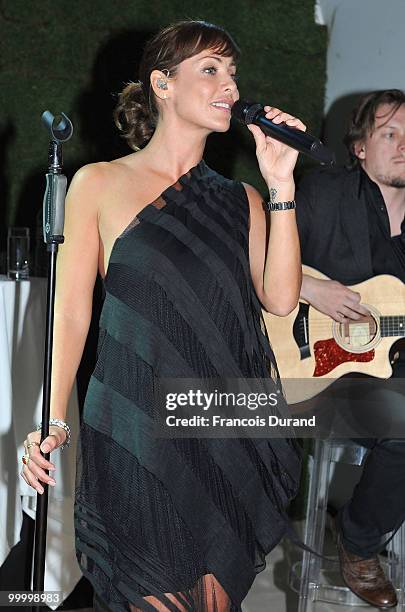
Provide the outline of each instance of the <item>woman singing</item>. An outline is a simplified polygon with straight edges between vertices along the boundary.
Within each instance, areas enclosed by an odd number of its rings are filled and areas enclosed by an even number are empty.
[[[51,409],[51,434],[40,447],[49,452],[66,443],[66,406],[85,343],[91,317],[93,287],[98,272],[104,280],[106,295],[102,311],[97,363],[88,388],[80,435],[75,511],[77,557],[82,570],[96,591],[96,608],[119,612],[140,610],[218,612],[238,611],[257,573],[265,568],[265,556],[280,540],[288,529],[284,511],[297,489],[301,461],[295,442],[287,438],[160,438],[153,435],[156,381],[166,378],[219,379],[263,378],[276,391],[278,384],[276,363],[261,323],[261,307],[283,317],[297,305],[301,281],[299,246],[295,219],[293,170],[298,152],[264,135],[258,127],[251,125],[260,170],[277,205],[269,214],[258,192],[249,185],[226,179],[206,165],[202,155],[209,133],[228,131],[232,106],[239,97],[235,74],[239,50],[225,29],[202,21],[185,21],[165,28],[146,45],[140,67],[139,82],[129,84],[121,94],[116,114],[117,123],[134,152],[122,158],[81,168],[72,181],[66,203],[65,241],[58,257]],[[39,453],[40,431],[28,433],[23,478],[41,494],[51,480],[46,471],[54,466]],[[305,130],[301,121],[275,108],[265,106],[266,117]]]

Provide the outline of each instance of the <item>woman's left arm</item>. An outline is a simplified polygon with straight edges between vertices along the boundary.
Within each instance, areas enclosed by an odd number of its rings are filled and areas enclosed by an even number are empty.
[[[254,286],[259,299],[266,310],[276,315],[285,316],[295,308],[299,298],[302,276],[299,240],[294,209],[270,212],[264,211],[262,198],[255,188],[248,185],[244,185],[249,200],[250,210],[249,251],[251,273]],[[248,126],[256,141],[256,152],[261,173],[267,184],[272,202],[289,202],[294,200],[295,187],[293,173],[298,154],[295,150],[267,136],[256,126],[252,124]],[[297,119],[275,108],[265,106],[266,116],[275,123],[284,122],[290,126],[305,130],[305,126]]]

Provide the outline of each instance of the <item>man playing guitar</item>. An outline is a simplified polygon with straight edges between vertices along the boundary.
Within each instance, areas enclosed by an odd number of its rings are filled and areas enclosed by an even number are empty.
[[[326,280],[304,275],[301,296],[315,308],[340,323],[359,319],[369,311],[362,305],[362,296],[348,287],[381,274],[391,274],[405,283],[405,93],[399,90],[385,90],[371,93],[363,97],[353,112],[351,124],[345,139],[352,161],[350,168],[336,169],[321,169],[303,178],[296,195],[298,223],[303,263],[319,270],[333,280]],[[349,502],[340,510],[337,518],[338,546],[342,574],[346,583],[357,595],[378,608],[387,608],[396,606],[396,594],[391,582],[386,578],[377,557],[386,534],[399,528],[405,517],[405,439],[361,439],[361,444],[370,448],[360,480]],[[393,367],[393,376],[404,375],[404,356],[402,349]]]

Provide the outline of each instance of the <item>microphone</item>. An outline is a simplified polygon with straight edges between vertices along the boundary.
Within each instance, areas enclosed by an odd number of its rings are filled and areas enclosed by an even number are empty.
[[[297,128],[288,126],[284,123],[276,124],[266,117],[262,104],[239,100],[232,106],[231,112],[234,118],[247,125],[252,123],[260,127],[265,134],[309,156],[324,165],[326,164],[333,165],[335,162],[335,154],[329,149],[317,138]]]

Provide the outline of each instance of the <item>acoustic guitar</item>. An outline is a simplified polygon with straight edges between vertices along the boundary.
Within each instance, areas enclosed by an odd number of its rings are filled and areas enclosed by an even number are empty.
[[[338,323],[302,300],[291,314],[286,317],[280,317],[263,311],[264,320],[276,358],[288,403],[295,403],[309,399],[319,393],[337,379],[346,374],[354,372],[380,378],[391,377],[392,369],[389,358],[389,352],[394,342],[405,336],[405,284],[395,277],[388,275],[380,275],[349,288],[360,293],[362,305],[367,308],[369,314],[359,319]],[[329,280],[327,276],[307,266],[303,266],[303,273],[319,279]]]

